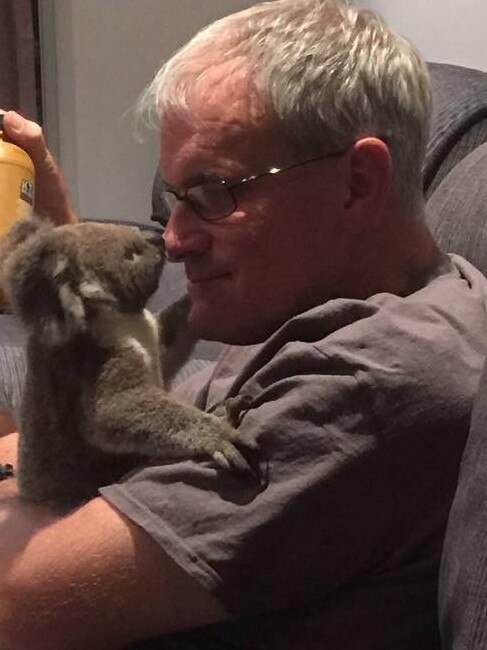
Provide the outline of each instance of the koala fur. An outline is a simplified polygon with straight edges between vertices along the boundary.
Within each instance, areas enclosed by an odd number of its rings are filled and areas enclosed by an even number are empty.
[[[176,352],[171,359],[172,348],[163,346],[164,322],[156,319],[144,306],[156,288],[164,262],[162,239],[158,234],[143,235],[136,227],[88,222],[53,227],[35,216],[19,220],[6,235],[0,247],[0,280],[14,312],[20,316],[28,332],[28,366],[22,406],[19,441],[18,480],[20,495],[26,499],[60,508],[69,508],[97,494],[97,488],[117,481],[126,473],[148,459],[170,460],[208,455],[221,465],[245,471],[249,468],[232,441],[235,432],[226,420],[178,402],[168,394],[166,365],[174,374],[183,359],[177,350],[178,339],[184,355],[191,348],[183,334],[179,336],[177,324],[185,321],[188,303],[183,299],[170,312],[170,340]]]

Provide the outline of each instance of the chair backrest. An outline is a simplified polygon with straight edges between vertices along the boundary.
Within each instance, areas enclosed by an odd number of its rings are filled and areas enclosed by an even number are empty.
[[[457,490],[449,518],[443,552],[440,574],[439,597],[439,614],[443,650],[485,650],[487,646],[487,365],[485,365],[473,413],[470,431],[462,462]]]
[[[437,107],[436,137],[433,132],[429,148],[431,158],[425,172],[425,183],[430,182],[429,188],[431,195],[427,205],[427,220],[442,250],[462,254],[487,276],[487,118],[487,74],[449,66],[440,95],[434,87],[443,109]],[[440,572],[439,601],[440,624],[443,650],[486,650],[487,643],[487,365],[480,383],[473,414],[470,431],[462,462],[457,489],[448,522]],[[437,175],[438,179],[433,178],[433,169]]]
[[[461,160],[478,146],[487,140],[487,73],[481,71],[448,64],[428,63],[431,81],[433,100],[433,111],[429,138],[423,170],[425,195],[429,197],[449,172]]]
[[[487,276],[487,143],[484,143],[458,163],[443,180],[431,197],[427,204],[427,222],[442,250],[460,254],[471,262]]]

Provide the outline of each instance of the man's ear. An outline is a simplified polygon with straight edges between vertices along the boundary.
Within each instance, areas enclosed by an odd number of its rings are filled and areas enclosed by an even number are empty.
[[[53,228],[49,223],[33,215],[20,218],[12,225],[0,239],[0,273],[3,273],[6,264],[11,255],[15,254],[19,247],[29,241],[40,232]]]
[[[352,146],[348,154],[348,195],[344,207],[353,223],[362,229],[377,224],[390,194],[392,174],[392,159],[388,146],[380,139],[372,136],[360,139]]]

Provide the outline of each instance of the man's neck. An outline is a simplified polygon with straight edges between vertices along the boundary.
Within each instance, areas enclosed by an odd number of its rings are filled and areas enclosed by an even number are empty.
[[[441,253],[422,217],[412,218],[401,218],[391,216],[372,232],[361,234],[354,251],[354,277],[350,279],[349,287],[353,288],[354,297],[365,298],[380,292],[387,292],[402,296],[410,294],[425,285],[432,272],[441,260]]]

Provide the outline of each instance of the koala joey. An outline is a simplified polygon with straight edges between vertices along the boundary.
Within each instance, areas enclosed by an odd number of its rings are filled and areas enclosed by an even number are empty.
[[[235,432],[226,419],[202,412],[196,408],[176,401],[167,392],[167,367],[174,373],[190,347],[183,334],[188,304],[185,298],[168,311],[171,346],[164,346],[164,316],[157,320],[144,306],[157,287],[164,260],[162,240],[157,233],[145,235],[135,227],[87,222],[54,227],[35,217],[20,219],[6,235],[0,248],[1,282],[13,311],[19,315],[27,330],[27,373],[22,406],[19,441],[18,480],[20,494],[26,499],[61,508],[69,508],[95,495],[98,487],[115,482],[124,474],[143,462],[152,459],[170,460],[208,455],[225,468],[248,471],[248,464],[232,442]],[[183,321],[183,333],[179,335],[177,323]]]

